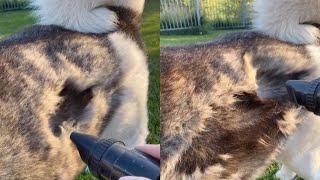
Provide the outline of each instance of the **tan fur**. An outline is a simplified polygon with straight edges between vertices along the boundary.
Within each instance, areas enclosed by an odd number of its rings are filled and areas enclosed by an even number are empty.
[[[107,32],[103,34],[85,34],[55,26],[33,26],[15,34],[0,42],[0,165],[0,179],[56,179],[67,180],[72,179],[83,170],[84,166],[76,149],[70,139],[71,132],[76,131],[105,138],[116,138],[123,141],[130,146],[144,143],[148,132],[147,102],[148,82],[148,66],[139,31],[141,15],[141,7],[144,3],[140,2],[139,12],[116,4],[112,9],[118,17],[118,22],[131,28],[123,29],[119,26],[116,32]],[[132,21],[127,17],[135,17]]]

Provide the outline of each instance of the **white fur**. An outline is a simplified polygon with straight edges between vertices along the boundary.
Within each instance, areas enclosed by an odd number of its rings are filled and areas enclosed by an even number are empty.
[[[145,0],[103,0],[105,1],[104,3],[105,5],[114,6],[119,6],[129,8],[133,10],[138,13],[142,13],[144,8],[144,4]]]
[[[302,177],[309,180],[317,180],[317,175],[320,171],[320,141],[319,137],[320,131],[320,118],[310,113],[304,120],[302,124],[288,141],[286,145],[285,150],[279,155],[279,159],[286,167],[282,168],[280,172],[278,172],[279,178],[283,179],[287,179],[291,177],[293,173],[288,170],[290,169]],[[288,176],[290,177],[284,177],[284,175]]]
[[[120,60],[121,72],[124,72],[124,77],[121,81],[121,87],[123,90],[122,104],[115,113],[112,119],[102,134],[103,137],[112,137],[123,141],[130,147],[139,144],[143,144],[148,133],[148,124],[147,103],[148,81],[148,70],[146,57],[142,51],[135,42],[121,33],[113,33],[109,38],[116,53]]]
[[[255,30],[260,31],[272,37],[289,42],[300,44],[319,44],[320,33],[319,29],[311,25],[301,24],[304,23],[316,23],[320,24],[320,0],[257,0],[254,4],[254,9],[256,13],[253,22]],[[320,118],[310,113],[304,120],[301,125],[289,140],[284,149],[279,156],[280,161],[283,163],[283,166],[276,176],[282,180],[291,179],[296,173],[300,176],[308,180],[320,180],[320,140],[319,136],[320,132]],[[309,46],[307,48],[315,63],[315,67],[319,67],[320,49],[318,46]],[[311,78],[316,78],[320,76],[320,71],[318,71]]]
[[[320,0],[257,0],[254,4],[254,9],[255,13],[253,22],[255,30],[261,31],[265,33],[270,36],[274,37],[278,39],[290,42],[300,44],[312,44],[317,42],[320,37],[320,33],[319,29],[311,25],[301,24],[304,23],[320,23]]]
[[[320,117],[308,112],[306,116],[303,117],[302,124],[298,127],[296,131],[289,139],[284,149],[280,154],[278,159],[283,163],[283,167],[276,175],[282,180],[290,179],[294,175],[292,174],[297,174],[305,179],[310,180],[320,180],[320,136],[319,138],[320,130]],[[312,58],[314,62],[314,67],[320,67],[320,46],[311,45],[306,47],[309,54]],[[310,80],[320,76],[320,68],[313,75],[308,78]]]
[[[281,169],[276,173],[276,177],[277,177],[281,180],[293,180],[293,179],[296,175],[297,174],[284,165],[282,165]]]
[[[133,10],[138,13],[142,13],[144,5],[144,0],[32,0],[31,3],[36,9],[35,14],[39,19],[39,24],[44,25],[56,25],[61,26],[68,29],[85,33],[103,33],[111,31],[116,29],[118,27],[116,25],[118,20],[116,14],[112,11],[103,6],[116,6],[129,8]]]

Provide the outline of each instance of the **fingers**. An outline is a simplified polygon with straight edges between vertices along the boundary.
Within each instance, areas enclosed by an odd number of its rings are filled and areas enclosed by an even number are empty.
[[[140,151],[150,155],[155,158],[160,159],[160,146],[159,144],[157,145],[140,145],[135,147],[135,149],[139,150]]]
[[[124,177],[122,177],[118,180],[150,180],[150,179],[142,177],[127,176],[126,176]]]

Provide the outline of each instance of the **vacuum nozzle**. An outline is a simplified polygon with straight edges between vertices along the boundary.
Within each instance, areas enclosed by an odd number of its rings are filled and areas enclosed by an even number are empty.
[[[292,80],[286,82],[286,86],[288,91],[289,96],[293,102],[294,102],[298,105],[304,106],[305,107],[310,111],[316,113],[314,114],[319,114],[320,112],[319,104],[320,96],[319,86],[320,84],[320,79],[317,79],[312,81]]]
[[[132,149],[127,149],[124,143],[120,141],[113,139],[99,139],[93,136],[73,132],[70,137],[72,141],[76,146],[78,150],[82,160],[87,164],[92,174],[101,179],[117,180],[121,177],[126,176],[136,176],[148,178],[152,180],[156,180],[160,179],[160,165],[158,161],[149,156]]]
[[[85,135],[78,133],[73,132],[70,137],[72,141],[76,146],[83,161],[87,164],[89,161],[90,155],[89,153],[94,149],[98,142],[98,140],[92,136]]]

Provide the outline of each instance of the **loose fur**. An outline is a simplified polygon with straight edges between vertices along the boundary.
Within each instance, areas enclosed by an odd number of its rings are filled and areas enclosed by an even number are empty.
[[[37,12],[41,15],[43,24],[54,24],[52,25],[35,25],[11,36],[0,42],[0,166],[0,179],[73,179],[84,167],[77,150],[70,140],[69,136],[72,131],[77,131],[106,138],[116,138],[125,142],[130,147],[144,142],[148,132],[147,102],[148,74],[147,64],[139,31],[142,9],[143,1],[127,1],[80,1],[36,0],[33,4],[38,4],[40,8]],[[99,34],[81,32],[104,32]],[[58,13],[61,9],[62,13]]]
[[[319,11],[320,7],[320,1],[318,0],[256,0],[254,4],[254,8],[255,14],[253,20],[253,24],[255,29],[259,31],[263,32],[275,38],[289,42],[300,44],[313,44],[319,42],[320,34],[320,30],[311,24],[320,24],[320,15]]]
[[[303,122],[320,120],[319,118],[302,108],[298,108],[290,102],[285,86],[285,82],[290,79],[299,79],[310,80],[320,75],[318,60],[310,50],[309,46],[291,44],[277,40],[256,32],[241,32],[227,35],[219,38],[212,42],[193,46],[161,48],[161,156],[162,160],[161,169],[161,179],[253,179],[261,174],[270,163],[276,158],[279,153],[290,145],[290,139]]]
[[[278,1],[268,0],[257,0],[254,4],[254,8],[256,12],[254,19],[254,25],[256,29],[278,39],[299,44],[316,44],[312,46],[307,47],[310,55],[315,60],[319,61],[320,55],[320,48],[315,45],[319,44],[320,31],[319,28],[320,17],[319,13],[320,5],[320,1],[316,0],[282,0]],[[320,148],[319,139],[315,136],[320,133],[320,130],[317,128],[320,124],[319,118],[313,117],[316,120],[304,121],[301,126],[289,141],[287,147],[279,156],[282,166],[281,170],[277,173],[277,177],[284,180],[292,179],[297,174],[306,179],[320,179]]]
[[[113,6],[125,8],[129,9],[133,11],[138,14],[142,13],[144,5],[144,0],[129,1],[125,0],[33,0],[31,5],[37,9],[34,14],[39,18],[39,24],[44,25],[54,25],[61,26],[67,29],[87,33],[102,33],[112,31],[117,29],[117,24],[119,21],[118,17],[114,11],[110,10],[107,6]]]
[[[277,159],[282,163],[282,167],[276,176],[283,180],[288,180],[297,175],[306,179],[315,180],[320,179],[320,140],[316,137],[320,132],[319,128],[320,124],[320,117],[310,114],[305,119],[295,133],[289,139],[286,146]],[[319,63],[320,53],[320,46],[311,45],[306,47],[311,57],[315,61]]]

